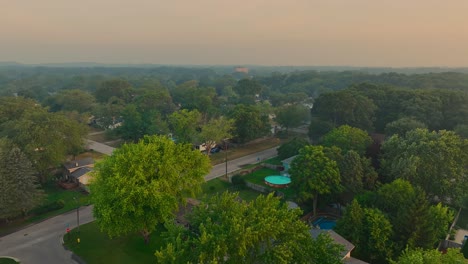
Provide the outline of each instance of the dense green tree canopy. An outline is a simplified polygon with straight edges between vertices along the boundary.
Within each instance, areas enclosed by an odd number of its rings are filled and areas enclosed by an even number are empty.
[[[70,90],[63,90],[58,93],[47,98],[44,103],[45,105],[50,107],[50,110],[54,112],[61,111],[76,111],[80,113],[90,112],[95,106],[95,100],[94,96],[87,92],[82,90],[76,89]]]
[[[383,151],[382,161],[381,162],[383,175],[390,181],[394,179],[401,178],[406,179],[416,186],[420,186],[431,199],[437,197],[443,201],[456,202],[459,196],[460,198],[465,191],[468,183],[468,140],[462,139],[453,132],[449,131],[430,132],[425,129],[417,129],[407,133],[404,137],[396,135],[385,141],[382,147]]]
[[[359,155],[356,151],[350,150],[341,157],[343,158],[337,161],[339,167],[342,183],[346,190],[352,194],[356,194],[361,193],[364,189],[371,190],[375,187],[378,176],[371,164],[370,159]]]
[[[176,137],[178,142],[189,143],[195,143],[198,139],[199,130],[201,121],[201,115],[199,111],[195,110],[190,111],[186,109],[182,109],[173,113],[169,116],[169,122],[171,130]]]
[[[208,123],[202,126],[201,131],[199,137],[200,141],[206,143],[206,151],[208,155],[212,147],[213,146],[219,143],[223,140],[232,138],[233,134],[232,133],[234,129],[234,120],[223,117],[218,117],[220,118],[215,118],[211,119]]]
[[[193,194],[200,189],[200,185],[204,182],[204,176],[208,173],[211,166],[208,158],[192,148],[190,144],[176,144],[169,138],[162,136],[146,136],[136,144],[126,144],[114,151],[112,155],[97,164],[95,178],[90,187],[92,195],[91,199],[94,205],[93,212],[101,229],[112,237],[140,231],[147,240],[150,233],[155,230],[157,224],[166,222],[172,218],[179,205],[187,194]]]
[[[464,264],[468,263],[468,260],[464,258],[463,254],[456,248],[449,248],[446,253],[440,251],[436,249],[423,250],[421,249],[406,249],[399,258],[395,261],[389,262],[392,264]]]
[[[377,192],[376,199],[371,203],[387,214],[394,228],[394,243],[398,253],[407,247],[412,248],[419,248],[429,249],[433,247],[439,240],[444,238],[449,225],[453,219],[453,214],[448,208],[441,205],[430,205],[427,200],[425,193],[418,187],[414,187],[406,180],[398,179],[393,182],[382,186]]]
[[[312,238],[307,225],[299,219],[301,213],[298,209],[291,210],[271,194],[267,196],[260,195],[252,202],[239,201],[236,193],[232,194],[226,192],[219,196],[213,197],[205,204],[195,207],[193,213],[189,216],[190,224],[189,229],[173,226],[169,227],[168,237],[169,244],[155,253],[159,263],[272,263],[307,263],[328,264],[341,263],[340,254],[342,247],[333,243],[330,237],[324,234],[320,235],[316,240]]]
[[[387,136],[391,136],[395,134],[399,135],[400,136],[405,136],[406,132],[419,128],[423,129],[428,127],[425,124],[413,118],[408,117],[404,117],[395,121],[388,123],[385,128],[385,133]]]
[[[349,90],[344,90],[336,92],[323,94],[318,97],[315,102],[312,111],[312,115],[325,121],[329,121],[335,126],[348,125],[369,131],[373,130],[373,124],[377,107],[371,99],[356,92]]]
[[[290,104],[292,105],[287,105],[280,107],[276,110],[276,120],[280,126],[287,129],[296,127],[300,126],[303,122],[308,121],[310,117],[310,109],[300,104]]]
[[[338,220],[335,230],[341,235],[353,243],[356,247],[353,251],[353,255],[363,260],[370,261],[373,263],[385,263],[387,258],[392,257],[392,225],[385,215],[380,210],[372,208],[362,208],[357,201],[354,201],[347,209],[343,217]]]
[[[56,166],[63,162],[68,154],[77,154],[83,149],[84,143],[83,137],[87,134],[87,127],[72,120],[60,113],[51,113],[39,105],[34,101],[19,97],[15,98],[11,97],[2,97],[0,100],[0,136],[4,136],[11,140],[14,144],[20,147],[22,151],[32,163],[36,171],[40,173],[41,179],[44,180],[48,170],[52,167]]]
[[[282,160],[294,156],[298,154],[300,149],[307,145],[309,145],[309,142],[302,138],[296,137],[291,140],[281,145],[277,150],[278,154],[278,158]]]
[[[44,197],[43,192],[40,188],[37,177],[35,175],[34,169],[31,163],[18,147],[14,146],[10,141],[5,138],[0,138],[0,219],[6,219],[15,217],[28,212],[28,211],[41,204],[42,200]]]
[[[95,92],[95,96],[97,101],[103,103],[107,103],[113,96],[127,103],[131,101],[132,97],[132,87],[130,83],[126,80],[122,79],[110,79],[112,80],[107,80],[101,83],[101,85],[97,88]]]
[[[450,223],[453,219],[453,213],[446,207],[440,204],[432,205],[428,202],[424,192],[419,187],[414,187],[407,181],[399,179],[391,183],[382,185],[377,191],[362,194],[347,207],[345,214],[337,223],[335,230],[356,245],[356,249],[354,253],[361,258],[367,260],[373,259],[372,254],[377,253],[366,250],[372,246],[364,243],[372,230],[368,229],[365,231],[369,223],[364,226],[365,211],[370,209],[379,211],[390,225],[391,229],[386,239],[388,248],[380,252],[385,254],[379,257],[385,256],[395,259],[405,248],[412,249],[420,248],[427,249],[432,249],[436,243],[445,237]],[[385,259],[380,259],[385,262]]]
[[[313,204],[314,216],[316,213],[318,196],[321,195],[339,191],[341,190],[341,182],[340,175],[337,163],[326,156],[322,146],[314,146],[310,145],[302,148],[291,164],[289,172],[291,176],[291,187],[296,190],[296,193],[299,199],[303,201],[313,199]]]
[[[332,130],[322,137],[321,142],[322,145],[328,147],[335,146],[341,149],[345,153],[351,150],[356,151],[360,155],[364,155],[367,149],[372,142],[372,140],[366,131],[353,127],[346,125],[344,125],[339,127]]]
[[[254,106],[248,106],[240,104],[235,107],[232,111],[230,116],[234,121],[235,129],[234,134],[237,140],[242,143],[267,135],[270,131],[271,127],[269,123],[268,116],[260,111],[261,110]]]

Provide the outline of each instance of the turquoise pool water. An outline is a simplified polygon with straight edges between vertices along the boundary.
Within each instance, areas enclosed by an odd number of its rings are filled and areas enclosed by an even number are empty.
[[[336,224],[336,220],[330,219],[323,217],[321,217],[319,218],[313,222],[314,227],[315,226],[319,226],[321,228],[319,229],[328,230],[333,229],[333,226],[334,228]]]
[[[272,175],[274,176],[269,176],[265,177],[265,181],[271,184],[278,185],[286,185],[291,183],[291,179],[288,177],[283,176],[279,175]]]

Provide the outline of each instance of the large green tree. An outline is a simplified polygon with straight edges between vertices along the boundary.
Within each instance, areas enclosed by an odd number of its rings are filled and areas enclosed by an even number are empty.
[[[40,106],[34,101],[19,97],[17,98],[0,98],[0,131],[0,135],[6,137],[20,147],[23,152],[29,159],[40,176],[41,180],[45,181],[49,169],[58,165],[65,160],[68,154],[76,155],[83,149],[84,143],[84,137],[87,132],[87,127],[72,120],[60,113],[49,113],[46,108]]]
[[[319,195],[328,194],[342,190],[340,175],[337,163],[333,160],[330,159],[325,155],[323,146],[315,146],[309,145],[301,149],[297,157],[293,160],[289,172],[291,176],[291,187],[296,190],[296,193],[299,199],[303,201],[313,199],[313,211],[315,216],[317,210],[317,202]]]
[[[101,83],[101,85],[97,88],[95,92],[95,96],[98,102],[103,103],[108,103],[111,98],[115,97],[127,103],[131,101],[132,97],[132,87],[130,83],[126,80],[122,79],[110,79],[112,80],[107,80]]]
[[[391,264],[464,264],[468,263],[468,260],[464,258],[463,254],[456,248],[449,248],[445,253],[436,249],[430,249],[426,250],[418,249],[407,249],[400,255],[396,261],[390,261]]]
[[[170,220],[187,194],[193,194],[200,189],[200,185],[204,182],[204,176],[208,173],[211,166],[208,158],[192,148],[190,144],[176,144],[170,139],[164,136],[146,136],[136,144],[126,144],[114,151],[112,155],[97,164],[95,178],[90,187],[92,194],[91,198],[94,204],[93,213],[101,229],[112,237],[139,231],[148,242],[150,233],[155,230],[159,223],[163,223]]]
[[[232,111],[230,117],[235,120],[234,122],[235,129],[234,133],[238,141],[242,143],[267,135],[270,131],[271,125],[270,127],[268,116],[264,114],[255,106],[248,106],[240,104],[235,107]]]
[[[375,112],[377,107],[372,100],[365,96],[351,90],[343,90],[336,92],[321,94],[316,100],[312,111],[312,115],[322,120],[331,122],[335,126],[348,125],[365,130],[372,130],[373,126]]]
[[[278,155],[278,156],[281,160],[286,159],[290,157],[292,157],[298,154],[300,149],[307,145],[310,145],[308,141],[302,138],[298,138],[296,137],[291,140],[283,144],[277,149]]]
[[[400,178],[406,179],[416,186],[420,186],[431,199],[436,198],[443,201],[455,203],[457,199],[463,195],[468,185],[468,140],[461,138],[453,132],[447,131],[431,132],[425,129],[417,129],[409,132],[403,137],[396,135],[385,141],[382,147],[383,154],[381,162],[382,169],[382,173],[388,181]]]
[[[344,125],[339,127],[332,130],[322,137],[321,141],[321,145],[328,147],[334,146],[338,147],[345,153],[351,150],[356,151],[360,155],[365,155],[367,148],[372,144],[372,140],[366,131],[353,127],[346,125]]]
[[[354,201],[347,209],[344,215],[337,223],[335,230],[344,237],[353,243],[356,247],[353,252],[353,255],[361,259],[369,261],[373,263],[385,263],[386,259],[392,256],[392,226],[389,220],[380,210],[372,208],[362,208],[357,201]]]
[[[407,247],[412,248],[419,248],[430,249],[441,239],[445,237],[449,225],[453,219],[453,214],[448,208],[441,205],[430,205],[427,200],[425,193],[418,187],[414,187],[406,180],[398,179],[393,182],[382,186],[376,193],[376,199],[368,206],[375,206],[387,214],[394,228],[394,243],[398,251],[401,251]]]
[[[299,219],[301,213],[298,209],[291,210],[271,194],[267,196],[260,195],[252,202],[239,201],[236,193],[225,192],[220,196],[213,197],[205,204],[195,207],[192,214],[188,217],[190,225],[188,229],[171,225],[168,229],[168,244],[155,253],[159,263],[305,263],[336,264],[341,263],[340,255],[342,247],[333,243],[328,235],[322,234],[316,239],[312,238],[307,225]]]
[[[17,147],[13,145],[10,141],[5,138],[0,138],[0,219],[6,219],[26,214],[30,210],[39,205],[44,197],[43,191],[40,188],[33,166],[24,153]]]
[[[234,129],[234,120],[223,117],[218,117],[220,118],[215,118],[211,119],[208,123],[202,126],[201,131],[199,135],[199,139],[206,144],[206,153],[209,155],[211,148],[218,143],[225,139],[229,139],[233,136],[232,132]]]
[[[173,133],[177,138],[178,142],[189,143],[195,143],[198,138],[199,131],[201,120],[201,115],[199,111],[195,110],[190,111],[186,109],[182,109],[173,113],[169,116],[169,123]]]
[[[404,136],[407,132],[418,128],[422,128],[423,129],[428,127],[423,123],[413,118],[408,117],[404,117],[395,121],[388,123],[385,128],[385,133],[387,136],[391,136],[395,134],[399,135],[400,136]]]
[[[45,100],[45,105],[50,107],[50,110],[54,112],[61,111],[76,111],[80,113],[90,112],[93,108],[95,104],[95,97],[88,92],[77,89],[70,90],[63,90],[56,94],[49,97]]]
[[[306,107],[301,104],[292,104],[288,105],[282,106],[276,109],[276,120],[280,126],[284,127],[287,131],[290,128],[298,127],[304,122],[310,120],[310,108]]]
[[[350,150],[341,157],[343,158],[336,162],[338,162],[342,183],[346,190],[352,194],[356,194],[361,193],[364,189],[371,190],[375,187],[378,176],[371,164],[370,159],[359,155],[356,151]]]

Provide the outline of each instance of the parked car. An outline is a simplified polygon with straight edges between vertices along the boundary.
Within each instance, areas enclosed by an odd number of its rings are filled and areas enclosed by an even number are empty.
[[[218,147],[214,147],[216,148],[212,148],[210,151],[210,153],[217,153],[222,149]]]

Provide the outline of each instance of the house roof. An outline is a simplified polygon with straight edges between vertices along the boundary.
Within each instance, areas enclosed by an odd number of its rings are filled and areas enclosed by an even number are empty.
[[[368,264],[368,263],[358,259],[352,257],[344,259],[344,264]]]
[[[70,176],[78,179],[80,177],[86,174],[91,171],[92,171],[92,169],[87,167],[83,167],[81,168],[80,168],[71,173]]]
[[[90,158],[85,158],[80,160],[76,160],[67,162],[64,164],[64,167],[69,170],[75,168],[81,167],[89,165],[94,164],[94,160],[93,159],[89,157]]]
[[[341,256],[344,257],[350,252],[354,249],[355,246],[344,238],[332,230],[316,229],[314,228],[310,230],[310,232],[313,238],[315,238],[319,236],[319,234],[324,233],[328,233],[333,240],[338,244],[342,245],[346,248],[345,249],[342,253],[341,251]]]

